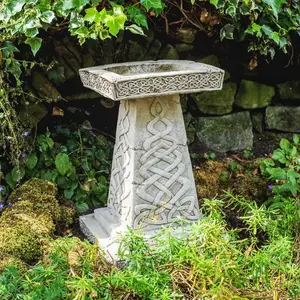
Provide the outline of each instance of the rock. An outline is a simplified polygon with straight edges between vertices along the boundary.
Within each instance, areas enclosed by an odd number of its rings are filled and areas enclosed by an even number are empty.
[[[263,122],[264,116],[262,112],[255,112],[251,113],[251,118],[254,130],[259,133],[262,133],[263,131]]]
[[[222,91],[211,91],[203,92],[199,94],[192,95],[196,103],[200,112],[207,114],[223,115],[231,112],[234,101],[234,99],[236,92],[236,83],[224,83]]]
[[[189,113],[185,113],[184,116],[185,127],[187,136],[187,140],[188,144],[190,144],[194,142],[196,137],[196,127],[195,120],[191,114]]]
[[[221,68],[220,67],[220,65],[218,57],[214,55],[210,55],[199,59],[196,59],[197,62],[199,62],[211,65],[217,67]]]
[[[146,51],[145,47],[144,47],[137,42],[135,41],[129,41],[128,44],[128,48],[127,57],[128,61],[138,61],[142,60],[144,55],[145,55]]]
[[[146,60],[156,60],[157,58],[162,45],[160,41],[158,40],[154,40],[154,41],[149,48],[147,53],[144,57],[143,59]]]
[[[268,129],[274,129],[287,132],[300,132],[300,107],[296,107],[276,106],[269,106],[266,110],[266,124]]]
[[[197,30],[193,28],[179,28],[176,33],[176,38],[182,42],[186,43],[191,44],[194,42],[196,34],[197,34]]]
[[[194,61],[198,62],[214,66],[220,68],[220,64],[219,59],[217,56],[213,55],[210,55],[200,59],[197,59]],[[230,73],[229,73],[225,70],[224,80],[226,80],[230,78]]]
[[[42,252],[42,240],[49,237],[53,232],[55,228],[54,221],[60,219],[60,209],[58,201],[56,197],[57,190],[55,184],[39,179],[35,178],[28,181],[23,185],[12,192],[8,200],[12,203],[12,207],[4,211],[0,219],[0,261],[7,260],[7,266],[16,258],[16,262],[21,260],[27,263],[31,263],[37,260],[40,256]]]
[[[208,150],[219,152],[225,152],[229,151],[242,150],[247,148],[251,148],[253,144],[253,140],[252,125],[249,112],[239,112],[231,115],[216,117],[199,117],[198,122],[197,130],[196,134],[199,141]]]
[[[20,110],[18,115],[20,120],[23,125],[23,126],[32,128],[34,127],[47,115],[48,111],[44,104],[40,103],[34,104],[31,103],[27,105],[23,105]]]
[[[84,53],[82,57],[83,63],[82,67],[85,68],[92,67],[96,65],[96,63],[93,57],[90,53],[86,53],[85,55]]]
[[[181,44],[176,44],[175,47],[178,53],[187,52],[193,49],[194,47],[193,45],[184,43],[179,43]]]
[[[68,100],[80,100],[95,99],[99,99],[103,97],[100,94],[93,91],[86,91],[88,92],[79,93],[73,94],[75,95],[66,96],[65,99]]]
[[[173,46],[169,44],[170,45],[168,45],[163,49],[162,50],[159,56],[160,59],[172,60],[176,60],[180,58],[179,57],[178,54],[176,50]]]
[[[272,99],[275,94],[275,90],[274,87],[247,80],[242,80],[236,97],[235,104],[240,107],[245,109],[249,109],[262,108],[268,106]]]
[[[32,85],[37,91],[40,97],[44,99],[45,100],[57,101],[61,99],[61,96],[57,89],[52,85],[44,75],[43,73],[39,71],[35,71],[33,74],[33,78]]]
[[[69,44],[58,44],[55,48],[56,53],[59,55],[59,58],[62,58],[68,66],[70,68],[71,68],[74,73],[78,75],[78,71],[81,67],[81,58],[79,61],[79,54],[76,52],[74,52],[70,51],[68,47],[72,47],[71,49],[75,51],[74,47]]]
[[[47,72],[47,76],[49,80],[58,86],[65,82],[66,81],[65,72],[65,67],[60,65],[58,65],[56,66]]]
[[[283,83],[282,83],[278,85],[279,94],[281,99],[284,100],[300,100],[300,81],[291,81]]]

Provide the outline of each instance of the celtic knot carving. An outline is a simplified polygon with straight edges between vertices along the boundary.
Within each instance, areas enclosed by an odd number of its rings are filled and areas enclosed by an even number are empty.
[[[126,184],[125,181],[129,178],[131,170],[129,166],[131,158],[128,139],[128,133],[130,129],[130,120],[129,116],[130,108],[130,101],[123,101],[120,106],[120,111],[119,113],[121,117],[119,119],[116,142],[114,149],[114,157],[113,161],[111,177],[109,195],[109,201],[108,206],[113,207],[119,216],[126,220],[130,212],[131,207],[125,207],[121,204],[127,203],[123,201],[130,196],[131,191]]]
[[[151,135],[143,144],[143,153],[140,158],[140,162],[141,166],[139,172],[144,181],[137,189],[137,193],[141,200],[135,207],[134,229],[141,226],[166,224],[178,219],[178,217],[184,217],[188,219],[198,219],[199,215],[197,204],[197,200],[194,194],[189,192],[193,186],[193,182],[185,176],[187,172],[185,163],[183,161],[183,155],[179,148],[184,146],[180,146],[179,142],[175,136],[171,134],[174,126],[165,116],[168,110],[168,104],[164,98],[160,97],[155,97],[151,105],[151,114],[154,118],[147,124],[147,130]]]
[[[114,97],[114,87],[113,83],[112,83],[100,76],[96,74],[87,71],[81,70],[80,73],[81,80],[84,86],[96,91],[109,98],[113,99]]]
[[[185,74],[181,75],[171,76],[165,76],[131,80],[117,82],[116,87],[116,97],[121,99],[127,97],[138,95],[143,96],[149,96],[153,95],[157,93],[173,93],[177,92],[178,94],[183,93],[186,91],[188,92],[203,90],[216,90],[222,88],[223,74],[221,73],[209,72],[207,73]]]

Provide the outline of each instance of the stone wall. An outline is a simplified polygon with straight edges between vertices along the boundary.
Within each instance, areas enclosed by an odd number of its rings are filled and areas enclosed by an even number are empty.
[[[226,72],[223,90],[182,96],[182,101],[187,131],[190,144],[199,145],[199,149],[206,151],[220,152],[235,151],[253,147],[254,135],[269,132],[300,132],[300,85],[299,68],[285,68],[282,62],[275,61],[269,64],[264,62],[250,72],[248,66],[248,57],[242,57],[238,54],[247,52],[240,45],[216,44],[213,40],[205,39],[195,29],[183,28],[169,36],[159,32],[149,31],[146,37],[135,36],[129,33],[114,40],[98,41],[89,41],[82,49],[71,37],[62,37],[49,44],[48,52],[55,57],[57,64],[48,72],[36,68],[27,89],[43,99],[54,100],[56,104],[43,104],[29,103],[19,114],[24,121],[26,116],[31,115],[30,120],[34,124],[48,113],[50,116],[53,106],[60,107],[67,111],[72,107],[84,106],[87,111],[95,112],[95,103],[99,104],[97,108],[97,119],[103,119],[103,124],[95,124],[96,127],[105,124],[113,133],[116,122],[117,104],[107,100],[95,93],[82,87],[78,74],[80,68],[116,62],[164,59],[188,59],[209,64],[223,68]]]

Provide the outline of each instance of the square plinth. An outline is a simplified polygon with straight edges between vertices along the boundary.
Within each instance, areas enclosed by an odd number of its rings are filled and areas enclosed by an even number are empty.
[[[82,69],[79,72],[84,86],[93,90],[106,97],[116,101],[122,100],[142,98],[156,96],[193,93],[204,91],[217,90],[221,90],[224,76],[224,71],[216,67],[191,61],[163,60],[158,61],[153,61],[135,62],[107,65]]]

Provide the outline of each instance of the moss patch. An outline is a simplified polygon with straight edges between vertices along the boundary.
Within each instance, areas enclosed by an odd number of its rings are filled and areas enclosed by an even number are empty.
[[[56,220],[60,220],[61,216],[61,209],[56,198],[57,189],[53,183],[38,179],[31,179],[12,193],[9,199],[13,206],[5,210],[0,219],[0,256],[6,265],[12,262],[21,260],[27,263],[35,262],[42,255],[42,243],[45,238],[49,237],[54,230]],[[69,220],[72,213],[63,211]]]
[[[13,266],[18,268],[18,270],[22,270],[20,271],[26,270],[26,264],[21,260],[15,257],[11,256],[8,256],[0,260],[0,273],[7,267]]]

